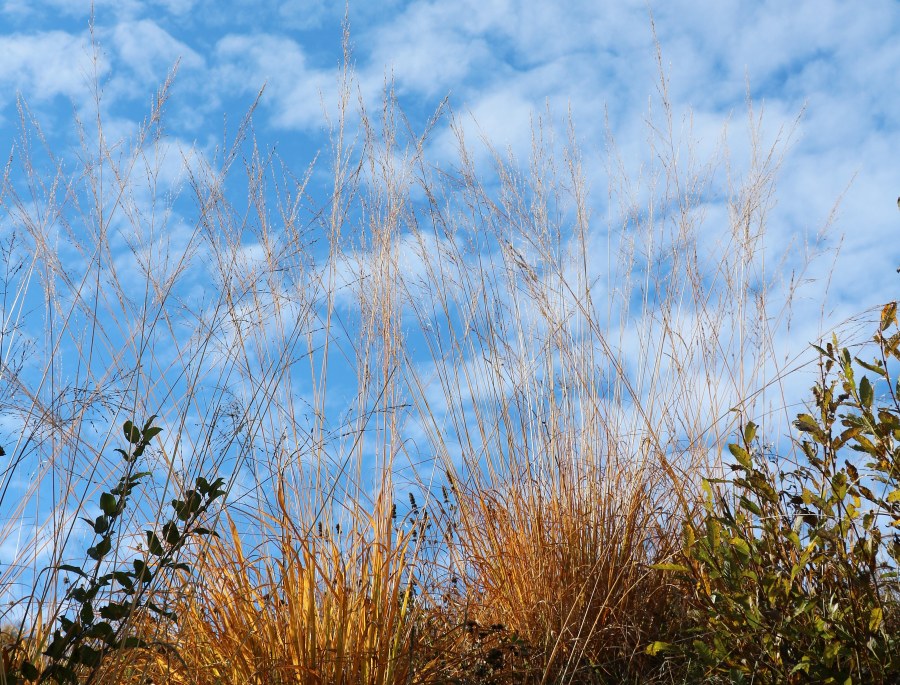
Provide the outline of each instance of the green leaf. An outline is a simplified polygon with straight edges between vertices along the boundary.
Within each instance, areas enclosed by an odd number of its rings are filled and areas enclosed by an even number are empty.
[[[66,648],[71,640],[62,635],[59,630],[55,630],[53,639],[44,654],[51,659],[56,660],[60,659],[64,656]]]
[[[76,654],[79,662],[89,667],[94,667],[98,665],[100,661],[101,655],[99,651],[88,645],[83,644],[78,647]]]
[[[878,451],[875,445],[866,437],[862,434],[857,434],[854,438],[857,444],[850,445],[852,450],[863,452],[876,456]]]
[[[170,521],[163,526],[163,537],[169,544],[174,545],[180,541],[181,535],[177,525],[174,522]]]
[[[108,516],[103,515],[96,518],[92,525],[94,532],[98,534],[102,534],[106,533],[109,529],[109,520]]]
[[[732,443],[728,445],[730,453],[736,458],[741,467],[747,470],[752,470],[752,462],[749,453],[743,448],[736,444]]]
[[[153,602],[148,600],[146,604],[146,607],[155,613],[164,617],[172,621],[177,621],[177,614],[173,611],[168,611],[161,607],[160,607]]]
[[[115,634],[115,632],[110,624],[105,621],[100,621],[92,626],[86,634],[90,637],[97,638],[102,640],[108,644]]]
[[[122,571],[115,571],[111,574],[116,581],[125,589],[126,593],[130,594],[133,592],[134,586],[133,582],[129,573]]]
[[[20,664],[19,668],[20,672],[25,679],[29,681],[33,681],[37,679],[40,674],[38,670],[31,662],[26,660]]]
[[[148,643],[142,639],[134,636],[129,636],[120,642],[120,647],[124,649],[135,649],[146,648],[148,645]]]
[[[134,569],[132,575],[137,579],[143,579],[144,581],[148,580],[151,575],[151,571],[145,562],[140,559],[134,559],[132,562]]]
[[[129,606],[114,602],[113,602],[101,608],[99,612],[102,617],[108,620],[120,620],[128,616],[131,610]]]
[[[73,668],[58,663],[54,663],[46,667],[41,674],[40,678],[43,683],[47,681],[63,685],[78,685],[79,680]],[[72,658],[74,662],[77,663],[77,659]]]
[[[821,430],[814,418],[808,414],[799,414],[793,424],[802,432],[818,432]]]
[[[201,494],[195,490],[188,490],[186,493],[186,504],[191,514],[198,512],[203,503],[203,499]]]
[[[160,427],[153,427],[143,430],[143,441],[148,442],[153,438],[164,430]]]
[[[751,554],[750,548],[747,542],[742,539],[737,537],[733,537],[730,541],[731,545],[736,549],[741,556],[745,558],[749,558]]]
[[[111,551],[112,545],[111,540],[107,534],[100,541],[97,545],[90,547],[87,551],[88,556],[96,561],[98,561]]]
[[[127,441],[132,444],[138,444],[141,440],[141,430],[130,420],[123,423],[123,432]]]
[[[854,426],[844,430],[834,442],[834,449],[837,450],[849,441],[857,437],[861,432],[861,428]]]
[[[184,501],[175,499],[171,501],[171,505],[177,516],[180,521],[185,521],[189,518],[190,514],[186,506]]]
[[[743,496],[741,496],[739,501],[741,506],[746,509],[758,516],[762,516],[762,512],[758,505]]]
[[[804,656],[804,660],[803,660],[795,665],[789,673],[792,674],[802,671],[808,674],[811,666],[807,656]]]
[[[164,553],[164,549],[160,541],[155,532],[151,531],[146,531],[146,534],[148,542],[148,548],[151,554],[158,556],[162,556]]]
[[[860,382],[859,387],[860,401],[862,406],[867,409],[870,409],[872,405],[874,395],[872,385],[866,376],[863,376]]]
[[[875,360],[875,364],[868,363],[858,357],[854,360],[863,367],[870,371],[874,372],[883,377],[887,377],[887,373],[885,369],[880,360]]]
[[[196,490],[190,489],[185,494],[185,500],[172,500],[171,504],[176,513],[179,520],[186,521],[194,514],[198,512],[203,503],[202,496]]]
[[[846,474],[842,472],[836,472],[831,480],[832,489],[838,499],[842,501],[848,490]]]
[[[62,564],[58,566],[58,570],[73,573],[81,577],[87,577],[87,573],[80,568],[69,564]]]
[[[116,513],[117,505],[117,498],[112,494],[108,492],[103,492],[100,497],[100,507],[104,514],[111,516]]]
[[[842,364],[843,370],[849,381],[853,382],[852,363],[852,358],[850,352],[848,348],[842,348]]]
[[[900,489],[896,489],[888,494],[887,498],[887,502],[892,503],[896,502],[900,502]]]

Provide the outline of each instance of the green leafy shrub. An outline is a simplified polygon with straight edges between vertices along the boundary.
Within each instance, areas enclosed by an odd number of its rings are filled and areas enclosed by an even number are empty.
[[[813,390],[813,411],[798,415],[794,424],[799,433],[796,443],[802,462],[783,471],[777,458],[771,465],[761,451],[754,423],[745,424],[741,443],[728,446],[736,462],[731,478],[704,481],[705,509],[698,523],[686,525],[682,563],[666,565],[688,589],[692,635],[673,645],[654,643],[648,652],[672,651],[702,667],[705,678],[730,682],[777,683],[900,683],[900,642],[898,598],[900,503],[900,384],[894,385],[889,366],[900,359],[900,337],[896,303],[885,306],[874,342],[877,352],[870,361],[852,356],[848,348],[840,349],[836,337],[824,348],[818,347],[820,376]]]
[[[14,660],[4,660],[1,682],[14,683],[26,681],[48,682],[69,685],[95,682],[105,657],[121,650],[148,648],[148,644],[134,631],[134,618],[148,611],[164,621],[178,621],[175,614],[155,601],[157,582],[163,574],[173,571],[191,572],[190,566],[179,560],[179,552],[192,537],[217,534],[200,523],[213,503],[224,494],[222,477],[210,482],[202,477],[197,477],[195,488],[185,491],[184,498],[171,501],[174,517],[163,525],[159,534],[154,530],[145,531],[147,555],[133,558],[130,567],[109,570],[108,558],[119,559],[117,539],[121,531],[121,519],[132,491],[149,472],[136,471],[137,462],[161,428],[153,426],[154,415],[140,428],[129,420],[122,426],[129,449],[116,449],[125,462],[125,472],[111,491],[102,493],[98,501],[101,514],[94,519],[84,519],[98,537],[86,554],[93,561],[84,568],[67,564],[59,566],[59,570],[74,574],[81,580],[70,586],[63,601],[64,612],[58,617],[58,624],[43,654],[43,664],[27,657]]]

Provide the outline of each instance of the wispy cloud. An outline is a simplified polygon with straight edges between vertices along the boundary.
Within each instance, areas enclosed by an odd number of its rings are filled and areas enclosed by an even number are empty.
[[[270,113],[271,123],[277,127],[290,129],[317,128],[322,125],[323,102],[334,103],[337,91],[337,70],[317,68],[311,65],[301,45],[290,38],[272,34],[246,35],[228,35],[217,42],[215,50],[216,65],[214,70],[217,88],[230,93],[255,93],[265,84],[268,95],[263,106]]]
[[[86,33],[72,35],[62,31],[43,32],[0,36],[0,86],[4,92],[0,104],[6,108],[13,102],[17,92],[21,92],[27,99],[40,103],[61,95],[68,99],[80,100],[88,90],[94,73],[92,51]],[[99,76],[103,76],[109,71],[109,63],[101,58],[97,65]]]
[[[203,68],[205,60],[201,55],[186,44],[178,40],[152,20],[142,19],[117,23],[110,33],[111,44],[116,53],[118,65],[127,70],[130,84],[135,91],[145,93],[165,80],[167,74],[177,61],[186,70]]]

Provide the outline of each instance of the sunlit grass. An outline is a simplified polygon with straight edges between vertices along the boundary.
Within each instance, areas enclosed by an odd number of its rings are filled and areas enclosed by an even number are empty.
[[[132,617],[147,645],[111,655],[90,682],[287,683],[673,682],[665,660],[645,653],[647,644],[677,631],[683,618],[668,575],[651,568],[679,552],[683,524],[701,509],[700,480],[718,469],[721,452],[741,418],[769,408],[790,365],[774,357],[774,340],[794,292],[766,268],[765,231],[784,139],[765,149],[751,110],[749,167],[732,170],[724,145],[711,160],[694,160],[690,130],[683,140],[662,77],[646,170],[633,179],[612,143],[606,156],[607,219],[593,216],[584,159],[572,123],[560,141],[548,118],[535,120],[532,154],[524,164],[483,144],[478,165],[462,119],[443,110],[421,135],[411,133],[390,89],[378,118],[361,108],[358,130],[348,131],[353,72],[344,67],[339,118],[332,123],[325,187],[311,169],[295,176],[252,137],[247,120],[228,147],[186,155],[183,187],[165,187],[158,175],[164,156],[176,154],[160,128],[168,82],[145,125],[123,144],[106,141],[101,124],[83,127],[79,173],[32,148],[40,130],[22,106],[22,142],[3,185],[8,263],[2,347],[2,410],[17,432],[2,476],[0,546],[17,552],[0,570],[4,623],[26,635],[35,664],[48,631],[64,610],[61,563],[78,564],[86,547],[82,521],[101,490],[118,477],[118,425],[157,414],[165,430],[145,464],[152,481],[134,504],[119,560],[146,553],[137,537],[198,474],[225,476],[230,493],[213,523],[221,536],[184,550],[193,572],[158,578],[156,589],[170,598],[178,620]],[[457,139],[454,162],[431,158],[431,127],[441,124]],[[704,216],[713,204],[725,209],[721,226]]]

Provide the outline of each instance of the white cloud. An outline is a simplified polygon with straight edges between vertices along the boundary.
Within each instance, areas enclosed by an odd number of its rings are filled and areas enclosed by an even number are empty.
[[[0,36],[0,81],[4,94],[0,104],[9,106],[14,100],[17,90],[30,100],[45,101],[58,96],[79,100],[87,91],[87,85],[92,79],[94,68],[90,45],[85,34],[74,35],[59,30],[34,34],[16,34]],[[109,70],[108,62],[101,57],[97,69],[102,76]]]
[[[293,40],[275,35],[230,35],[220,39],[215,48],[217,84],[220,90],[241,93],[254,93],[265,84],[266,88],[262,106],[272,111],[271,122],[278,128],[294,129],[317,128],[323,124],[322,101],[329,105],[336,102],[337,71],[316,68],[310,65],[302,47]]]
[[[180,68],[185,70],[202,68],[204,64],[203,57],[184,43],[179,41],[153,21],[146,19],[142,20],[117,23],[111,33],[111,41],[116,51],[119,62],[131,72],[129,82],[135,90],[143,94],[150,88],[161,84],[176,62],[180,62]]]
[[[197,0],[154,0],[153,4],[161,7],[163,10],[178,16],[182,16],[186,15],[194,9],[197,2]]]
[[[394,76],[400,89],[409,89],[428,96],[443,96],[449,90],[462,84],[471,77],[473,69],[486,63],[496,70],[502,66],[493,60],[486,36],[467,31],[461,25],[466,7],[458,7],[453,3],[445,4],[415,3],[393,21],[374,30],[374,36],[364,38],[371,47],[366,56],[371,79],[380,80],[386,71]]]
[[[311,29],[319,27],[338,3],[330,4],[324,0],[283,0],[278,7],[278,17],[288,25],[300,29]]]
[[[142,0],[93,0],[89,2],[78,0],[5,0],[2,7],[3,13],[21,18],[32,18],[36,16],[41,16],[43,20],[48,15],[55,20],[60,16],[84,18],[91,16],[92,12],[96,15],[109,8],[119,17],[134,16],[142,9]],[[169,2],[178,2],[178,0],[169,0]]]

